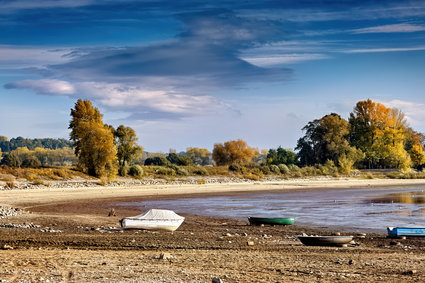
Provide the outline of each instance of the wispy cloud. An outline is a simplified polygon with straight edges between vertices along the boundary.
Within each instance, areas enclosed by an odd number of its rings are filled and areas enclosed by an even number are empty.
[[[299,54],[293,53],[295,54],[287,54],[275,55],[271,54],[267,56],[259,57],[243,57],[243,59],[252,64],[263,67],[268,67],[272,66],[281,65],[293,64],[302,62],[306,61],[315,60],[328,59],[329,57],[328,55],[307,53],[303,54]]]
[[[417,51],[421,51],[425,50],[425,46],[420,46],[416,47],[409,47],[393,48],[387,47],[389,48],[371,48],[357,49],[345,50],[339,52],[346,53],[370,53],[389,52],[398,52]]]
[[[30,90],[39,94],[52,95],[70,95],[75,94],[75,89],[73,85],[68,82],[64,81],[57,80],[51,79],[41,79],[39,80],[23,80],[9,83],[4,86],[7,89],[25,89]]]
[[[25,46],[7,45],[0,45],[0,69],[9,68],[41,67],[47,64],[55,64],[64,63],[70,60],[63,56],[71,51],[70,49],[64,48],[59,49],[51,48],[45,48]]]
[[[377,26],[358,29],[353,30],[352,32],[357,34],[370,33],[399,33],[414,32],[425,31],[425,26],[423,25],[417,25],[405,23],[400,23],[402,24],[394,24]]]
[[[393,99],[395,100],[385,101],[380,101],[378,102],[382,103],[388,107],[395,108],[402,110],[406,117],[406,118],[410,125],[414,127],[414,128],[419,126],[423,127],[425,124],[425,104],[411,101],[400,100],[398,99]]]

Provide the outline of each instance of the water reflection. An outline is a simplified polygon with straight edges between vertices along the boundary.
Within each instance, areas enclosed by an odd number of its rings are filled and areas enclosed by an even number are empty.
[[[357,231],[372,229],[379,231],[384,230],[386,226],[400,226],[425,227],[425,195],[424,188],[414,189],[397,189],[381,189],[377,190],[363,189],[337,189],[306,191],[291,191],[267,193],[255,193],[220,196],[210,196],[154,200],[148,200],[140,202],[123,203],[119,205],[143,206],[143,210],[147,208],[153,208],[172,209],[178,213],[182,213],[229,218],[244,220],[251,216],[266,217],[295,217],[298,224],[320,227],[344,227],[348,230]]]
[[[396,203],[417,204],[425,204],[425,193],[423,190],[421,191],[403,192],[390,194],[383,197],[370,200],[371,202],[384,203]]]

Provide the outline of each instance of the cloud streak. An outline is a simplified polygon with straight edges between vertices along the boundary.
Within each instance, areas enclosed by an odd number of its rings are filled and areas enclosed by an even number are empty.
[[[414,32],[425,31],[425,26],[421,25],[416,25],[405,23],[401,23],[403,24],[394,24],[377,26],[358,29],[353,30],[353,33],[357,34],[374,33],[399,33]]]

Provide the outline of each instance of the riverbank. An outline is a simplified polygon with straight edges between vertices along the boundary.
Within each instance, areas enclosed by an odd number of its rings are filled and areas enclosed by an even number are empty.
[[[337,179],[320,179],[314,180],[289,180],[260,183],[245,183],[141,186],[57,188],[52,187],[27,190],[0,190],[0,204],[25,209],[19,213],[0,219],[0,279],[6,282],[211,282],[213,278],[219,278],[224,282],[342,282],[420,282],[425,280],[425,271],[423,266],[425,246],[424,240],[393,240],[378,234],[356,235],[355,244],[349,247],[306,247],[299,242],[296,236],[302,234],[333,234],[341,232],[297,226],[253,227],[242,221],[187,215],[184,224],[175,232],[124,231],[117,229],[119,218],[140,213],[132,207],[117,208],[114,216],[108,216],[112,202],[120,199],[155,198],[173,195],[216,194],[258,191],[357,187],[362,188],[376,188],[392,186],[425,185],[425,180]]]

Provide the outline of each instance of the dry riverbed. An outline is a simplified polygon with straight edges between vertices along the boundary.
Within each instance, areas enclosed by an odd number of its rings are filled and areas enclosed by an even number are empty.
[[[123,231],[119,229],[118,221],[122,217],[138,214],[138,209],[129,207],[113,207],[114,201],[137,197],[131,189],[122,189],[120,194],[111,189],[85,189],[86,199],[82,188],[73,192],[50,189],[29,194],[27,190],[0,192],[0,205],[23,208],[23,211],[0,209],[0,282],[214,282],[267,282],[425,282],[425,239],[392,240],[378,234],[356,235],[355,244],[347,247],[305,247],[298,241],[297,234],[334,234],[338,232],[297,226],[249,226],[247,222],[190,215],[186,215],[186,220],[176,232]],[[142,194],[139,187],[138,198],[158,196],[147,188]],[[171,188],[157,188],[158,192],[169,191],[177,192]],[[115,216],[107,216],[112,207],[115,211]]]

